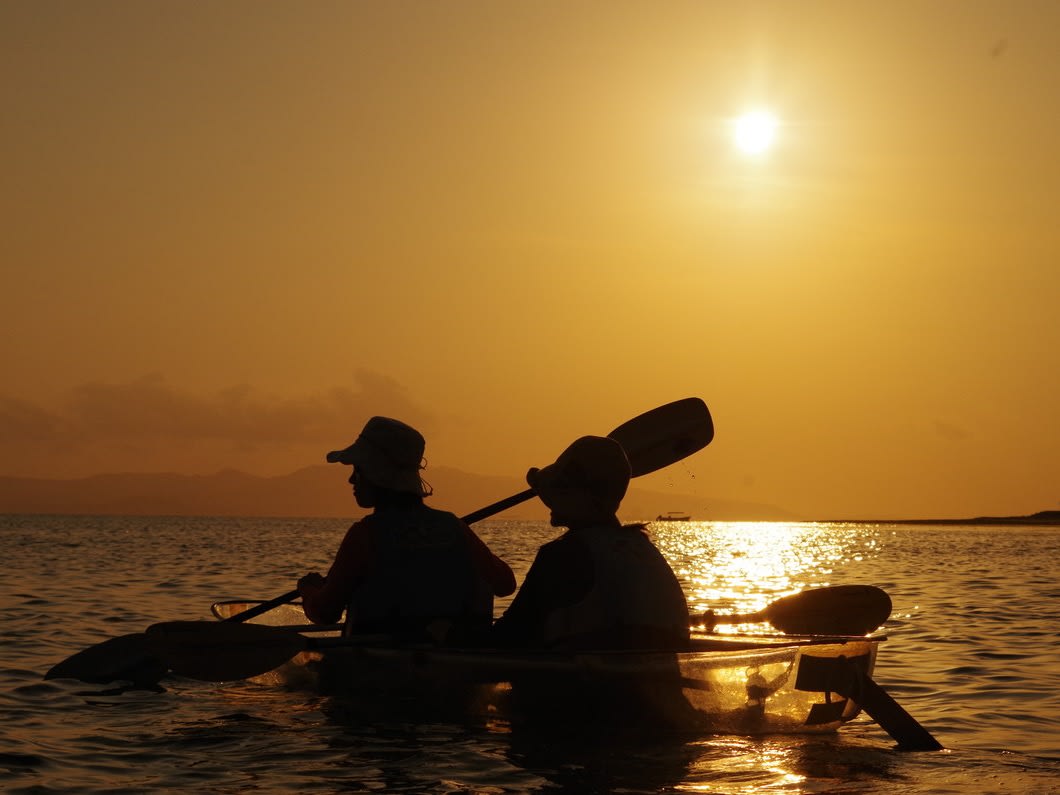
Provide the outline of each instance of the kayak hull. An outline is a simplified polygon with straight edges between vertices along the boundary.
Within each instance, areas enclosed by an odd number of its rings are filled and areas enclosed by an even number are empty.
[[[693,638],[691,651],[566,653],[389,645],[331,635],[255,681],[293,687],[306,687],[338,698],[362,711],[377,705],[380,714],[391,714],[400,707],[423,711],[453,710],[514,722],[565,719],[742,735],[834,732],[861,712],[860,704],[840,693],[858,692],[850,685],[861,675],[872,676],[882,637],[709,635]],[[268,618],[269,623],[294,624],[299,609],[292,605],[288,611]]]
[[[375,699],[388,709],[398,703],[486,712],[518,722],[576,715],[611,722],[646,724],[675,729],[743,734],[830,733],[858,715],[861,706],[839,693],[849,691],[855,668],[870,676],[875,665],[878,640],[842,640],[801,645],[759,642],[752,647],[743,639],[711,642],[709,648],[687,652],[606,652],[563,655],[507,652],[487,649],[470,650],[373,646],[345,646],[303,651],[287,666],[273,674],[288,685],[300,679],[326,694],[358,700]]]

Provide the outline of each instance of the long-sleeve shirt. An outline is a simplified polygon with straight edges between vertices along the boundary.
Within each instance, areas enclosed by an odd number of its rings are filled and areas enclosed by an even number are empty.
[[[380,567],[380,551],[377,547],[375,522],[385,521],[374,514],[353,524],[342,541],[323,585],[302,587],[303,608],[308,618],[317,623],[331,623],[337,621],[347,607],[351,596]],[[494,596],[506,596],[514,591],[516,585],[514,575],[507,563],[493,553],[481,539],[465,524],[461,523],[465,541],[469,550],[473,572],[488,585]]]

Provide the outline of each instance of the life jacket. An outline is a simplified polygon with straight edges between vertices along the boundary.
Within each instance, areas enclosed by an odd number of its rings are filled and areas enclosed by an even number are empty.
[[[545,620],[544,637],[546,645],[555,648],[580,649],[624,649],[636,648],[678,649],[686,646],[688,638],[688,609],[681,587],[668,563],[643,531],[641,525],[624,527],[606,526],[581,528],[569,532],[588,550],[593,567],[594,584],[584,598],[574,604],[552,610]]]
[[[375,542],[376,560],[372,571],[352,593],[347,608],[347,633],[383,632],[416,639],[442,640],[453,627],[489,626],[493,611],[493,594],[488,582],[476,572],[464,524],[452,513],[417,505],[379,510],[365,519]]]

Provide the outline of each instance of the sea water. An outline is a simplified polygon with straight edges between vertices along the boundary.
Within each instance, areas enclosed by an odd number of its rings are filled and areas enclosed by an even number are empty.
[[[1060,527],[675,522],[650,525],[650,533],[678,573],[693,611],[750,612],[799,589],[850,583],[877,585],[890,593],[894,605],[874,677],[947,748],[941,752],[899,752],[891,738],[864,714],[832,736],[668,736],[654,732],[580,732],[575,708],[551,729],[525,736],[500,719],[466,722],[377,712],[367,717],[316,692],[240,681],[220,685],[168,677],[159,693],[41,678],[52,665],[87,646],[167,620],[208,618],[212,602],[227,599],[267,599],[290,590],[302,572],[326,569],[347,523],[333,520],[304,519],[0,516],[5,568],[0,584],[0,789],[10,793],[81,792],[187,792],[588,793],[1042,793],[1060,792],[1060,587],[1056,580]],[[477,533],[523,577],[538,546],[558,533],[545,523],[492,521],[476,525]]]

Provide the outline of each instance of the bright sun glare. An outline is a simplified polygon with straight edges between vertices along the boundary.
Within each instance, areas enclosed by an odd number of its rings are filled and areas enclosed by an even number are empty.
[[[775,141],[778,124],[776,117],[770,112],[762,110],[756,110],[744,114],[733,121],[733,140],[737,147],[743,152],[750,155],[759,155],[769,150]]]

